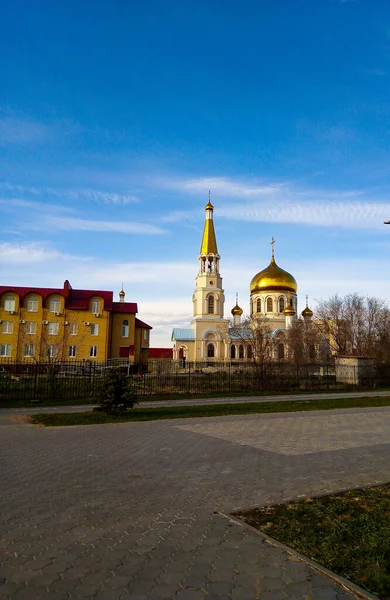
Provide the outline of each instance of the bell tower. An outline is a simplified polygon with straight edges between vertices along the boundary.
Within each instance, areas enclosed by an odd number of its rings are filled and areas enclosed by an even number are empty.
[[[198,273],[196,277],[196,286],[193,296],[193,314],[194,320],[214,320],[223,319],[224,311],[224,291],[222,288],[222,279],[219,272],[219,266],[220,256],[218,252],[215,232],[214,228],[213,215],[214,208],[210,200],[210,191],[209,193],[209,199],[205,209],[206,215],[200,251],[198,258]]]

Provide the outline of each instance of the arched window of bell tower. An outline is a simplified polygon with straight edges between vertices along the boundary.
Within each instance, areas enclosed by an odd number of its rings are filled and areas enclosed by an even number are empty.
[[[214,296],[212,295],[211,294],[208,298],[207,303],[207,310],[208,314],[214,314],[215,302]]]

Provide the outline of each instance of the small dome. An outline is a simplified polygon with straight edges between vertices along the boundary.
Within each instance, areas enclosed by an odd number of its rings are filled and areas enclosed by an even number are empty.
[[[205,210],[214,210],[214,206],[211,204],[210,199],[205,207]]]
[[[301,312],[302,317],[311,317],[313,316],[313,312],[307,305],[306,308]]]
[[[125,293],[123,289],[119,292],[119,297],[125,297]]]
[[[284,309],[283,314],[287,316],[294,316],[296,313],[295,309],[290,305],[289,305]]]
[[[271,291],[275,290],[277,291],[282,290],[291,292],[295,294],[297,291],[297,284],[295,278],[290,274],[279,267],[276,263],[274,258],[272,257],[271,261],[268,267],[256,274],[253,278],[250,285],[250,290],[251,294],[258,292]]]
[[[235,307],[231,310],[231,314],[234,316],[239,315],[240,317],[243,313],[243,309],[236,303]]]

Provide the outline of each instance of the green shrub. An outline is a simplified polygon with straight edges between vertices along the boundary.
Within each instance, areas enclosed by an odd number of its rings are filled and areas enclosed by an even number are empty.
[[[121,369],[119,364],[109,368],[104,375],[99,386],[97,396],[97,401],[99,405],[99,410],[107,414],[115,416],[121,414],[134,407],[137,402],[137,394],[131,385],[131,381]]]

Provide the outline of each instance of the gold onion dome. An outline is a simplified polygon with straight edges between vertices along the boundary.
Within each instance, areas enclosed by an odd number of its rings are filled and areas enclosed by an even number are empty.
[[[295,309],[290,305],[289,305],[284,309],[283,314],[287,316],[294,316],[296,313]]]
[[[235,306],[231,311],[231,314],[234,316],[239,315],[240,317],[243,313],[243,309],[240,307],[239,306],[237,302]]]
[[[273,256],[268,267],[256,274],[253,278],[250,285],[250,290],[251,294],[259,292],[278,290],[288,291],[295,294],[297,291],[297,284],[295,278],[290,274],[279,267],[276,263]]]
[[[119,292],[119,297],[125,297],[125,293],[123,289]]]
[[[313,312],[307,305],[301,314],[303,318],[304,317],[311,317],[313,316]]]

